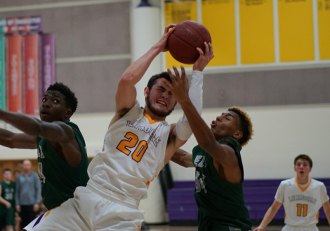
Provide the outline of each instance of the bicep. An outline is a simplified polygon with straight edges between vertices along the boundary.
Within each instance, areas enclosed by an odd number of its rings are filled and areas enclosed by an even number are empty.
[[[129,109],[133,107],[135,103],[137,94],[136,91],[136,89],[134,85],[132,85],[130,81],[126,81],[122,79],[121,79],[118,84],[116,92],[116,98],[115,96],[116,102],[116,111],[119,115],[120,116],[126,113]]]
[[[59,121],[55,121],[57,122],[43,122],[41,126],[40,132],[40,136],[50,141],[57,142],[57,143],[66,142],[71,142],[74,138],[74,134],[72,128],[68,125],[63,122]]]

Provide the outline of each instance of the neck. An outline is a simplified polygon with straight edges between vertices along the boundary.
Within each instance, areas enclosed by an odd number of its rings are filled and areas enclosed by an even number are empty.
[[[298,183],[302,185],[307,184],[308,183],[310,178],[308,177],[310,176],[299,177],[298,175],[296,178]]]

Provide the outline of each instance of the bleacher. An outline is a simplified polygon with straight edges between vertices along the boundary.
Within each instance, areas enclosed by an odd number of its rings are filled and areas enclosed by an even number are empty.
[[[167,191],[167,207],[169,218],[169,223],[172,225],[188,225],[197,223],[197,208],[194,197],[194,189],[195,183],[192,181],[177,181],[179,182],[174,182],[173,187]],[[252,222],[255,225],[259,224],[268,208],[272,204],[277,189],[281,180],[279,179],[265,179],[261,180],[245,180],[244,185],[244,192],[246,205],[249,211]],[[283,224],[284,212],[283,205],[271,223],[272,224]],[[319,224],[327,224],[326,218],[322,208],[320,210]],[[322,179],[318,179],[325,184],[329,195],[330,192],[330,178]]]

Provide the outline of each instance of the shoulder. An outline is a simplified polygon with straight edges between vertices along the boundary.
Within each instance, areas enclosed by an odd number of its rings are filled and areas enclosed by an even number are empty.
[[[217,141],[221,144],[224,144],[229,146],[233,148],[234,150],[239,152],[241,149],[242,148],[240,142],[239,144],[238,140],[232,137],[224,137]]]

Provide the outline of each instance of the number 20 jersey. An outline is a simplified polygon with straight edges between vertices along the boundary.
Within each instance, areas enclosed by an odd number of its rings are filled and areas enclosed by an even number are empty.
[[[103,151],[97,154],[91,162],[88,169],[90,180],[88,184],[93,188],[110,197],[132,205],[137,206],[142,198],[146,197],[148,185],[158,174],[164,165],[165,155],[170,128],[167,122],[163,121],[153,121],[148,115],[144,114],[144,109],[137,104],[121,118],[110,125],[105,136]]]

